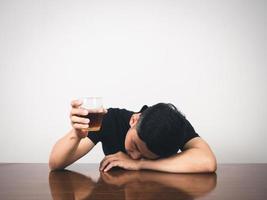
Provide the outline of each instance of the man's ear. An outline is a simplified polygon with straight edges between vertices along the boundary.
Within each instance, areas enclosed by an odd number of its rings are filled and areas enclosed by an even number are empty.
[[[137,114],[133,114],[130,119],[129,123],[130,127],[131,127],[135,126],[138,121],[140,117],[141,113],[135,113]]]

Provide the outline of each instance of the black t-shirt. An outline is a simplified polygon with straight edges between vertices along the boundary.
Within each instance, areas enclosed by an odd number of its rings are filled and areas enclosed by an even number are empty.
[[[131,117],[133,113],[135,112],[124,109],[114,108],[109,108],[107,114],[104,115],[101,128],[99,131],[90,131],[88,135],[88,138],[95,144],[99,143],[97,142],[102,142],[102,148],[105,155],[113,154],[118,152],[119,151],[125,152],[126,154],[124,142],[127,132],[128,131],[130,127],[129,122]],[[186,131],[185,136],[180,137],[182,146],[179,148],[182,149],[185,144],[191,139],[199,136],[195,131],[194,129],[188,120],[186,120]]]

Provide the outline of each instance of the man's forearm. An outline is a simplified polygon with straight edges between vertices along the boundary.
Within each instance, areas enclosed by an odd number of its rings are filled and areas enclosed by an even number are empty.
[[[60,168],[64,168],[64,167],[72,162],[71,157],[74,152],[77,148],[81,139],[79,138],[78,138],[73,129],[71,131],[62,138],[59,140],[57,142],[54,146],[50,155],[49,164],[51,169]]]
[[[193,148],[182,152],[170,157],[157,160],[141,160],[140,163],[140,168],[143,169],[148,169],[167,172],[176,173],[193,173],[208,172],[212,172],[216,171],[216,161],[213,155],[207,155],[207,153],[197,148]]]

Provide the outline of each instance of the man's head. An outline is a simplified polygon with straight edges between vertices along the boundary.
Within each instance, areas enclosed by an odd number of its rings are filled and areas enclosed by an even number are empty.
[[[142,109],[140,113],[133,114],[130,120],[130,128],[127,133],[125,141],[125,148],[128,154],[134,159],[138,159],[142,157],[149,159],[156,159],[160,157],[167,157],[176,153],[181,145],[179,138],[182,137],[185,131],[185,125],[186,121],[184,116],[178,111],[174,105],[170,104],[163,103],[159,103],[150,107],[146,107],[146,110]]]

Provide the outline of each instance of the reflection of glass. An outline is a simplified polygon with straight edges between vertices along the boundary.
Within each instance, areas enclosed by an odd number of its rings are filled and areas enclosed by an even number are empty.
[[[113,170],[107,173],[101,173],[98,182],[94,183],[90,177],[71,171],[65,171],[51,172],[49,176],[50,189],[54,200],[65,199],[124,199],[133,200],[138,199],[147,200],[162,199],[160,200],[169,199],[193,199],[205,196],[216,187],[216,174],[174,174],[149,171],[135,171]]]

